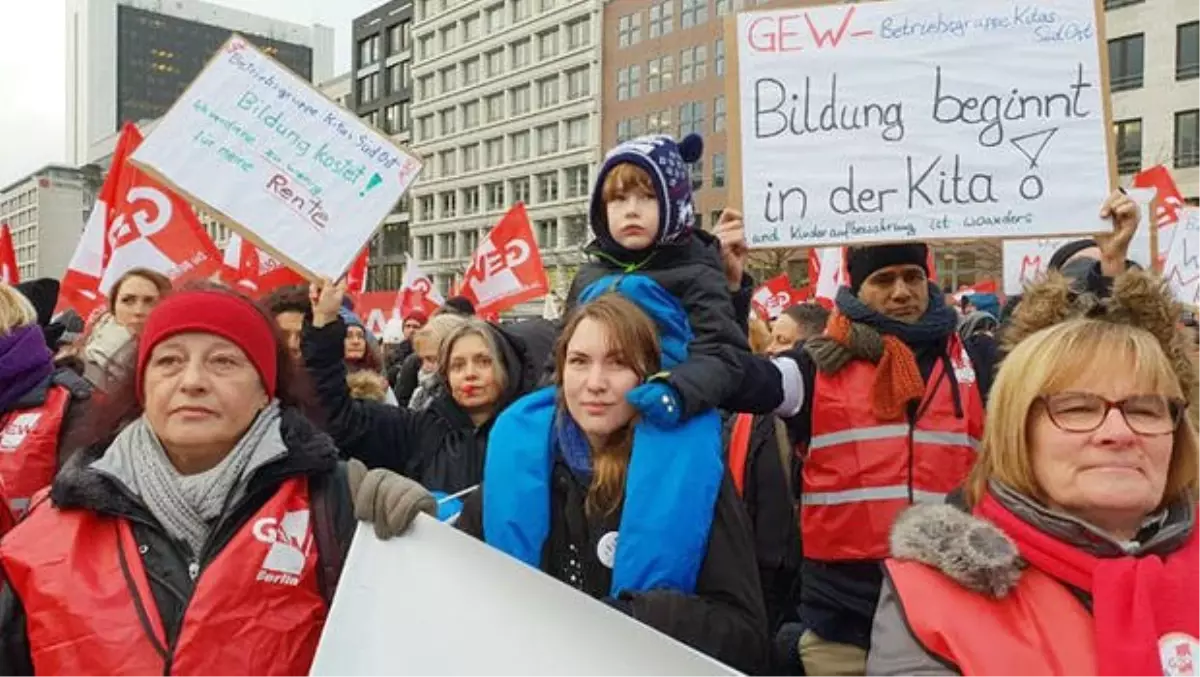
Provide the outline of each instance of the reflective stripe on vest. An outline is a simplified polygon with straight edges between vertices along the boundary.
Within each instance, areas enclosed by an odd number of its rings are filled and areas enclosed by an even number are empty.
[[[736,490],[739,497],[744,496],[745,474],[754,420],[754,414],[742,413],[736,416],[733,424],[728,446],[727,465]]]
[[[317,584],[318,555],[314,541],[307,479],[288,479],[200,573],[172,648],[166,645],[163,627],[130,522],[84,510],[57,510],[50,501],[42,501],[0,543],[0,561],[24,607],[30,652],[36,674],[308,674],[327,612]]]
[[[19,517],[27,509],[31,496],[40,489],[50,484],[56,474],[59,442],[63,421],[71,399],[70,391],[61,385],[50,385],[43,405],[34,408],[13,410],[0,415],[0,478],[13,513]]]
[[[963,675],[1100,675],[1096,659],[1092,616],[1066,587],[1032,566],[1023,570],[1017,586],[1003,598],[995,598],[969,590],[932,567],[920,563],[888,559],[885,563],[886,572],[897,594],[906,624],[914,639],[929,653],[952,665]]]
[[[805,558],[828,561],[884,559],[888,553],[888,533],[897,513],[910,503],[939,501],[960,485],[975,460],[983,425],[983,406],[969,358],[957,336],[951,335],[946,346],[953,371],[945,369],[946,360],[939,360],[930,374],[914,428],[906,422],[881,422],[873,414],[870,395],[876,375],[876,365],[862,360],[852,361],[833,375],[817,372],[813,396],[812,434],[802,472],[800,523]],[[952,384],[957,383],[961,415],[956,410]]]

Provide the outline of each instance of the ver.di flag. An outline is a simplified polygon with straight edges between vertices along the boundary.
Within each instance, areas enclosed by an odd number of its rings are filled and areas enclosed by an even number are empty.
[[[126,161],[143,139],[135,125],[127,124],[123,129],[112,159],[112,163],[61,284],[58,309],[72,308],[83,317],[88,317],[103,304],[107,293],[118,278],[132,268],[146,268],[166,275],[176,282],[207,278],[220,271],[222,257],[194,214],[188,202]]]
[[[396,301],[401,317],[407,317],[414,311],[420,311],[426,318],[443,305],[444,300],[433,284],[432,278],[423,271],[410,255],[406,254],[406,262],[402,282],[401,289]]]
[[[252,296],[264,295],[280,287],[294,285],[307,284],[305,278],[236,233],[232,233],[224,251],[222,276],[225,282]]]
[[[19,283],[19,271],[17,267],[14,244],[8,224],[0,224],[0,281],[11,286]]]
[[[524,204],[516,203],[480,245],[465,275],[458,293],[472,301],[479,316],[498,314],[519,304],[539,298],[549,292],[549,282]]]
[[[751,302],[754,309],[762,319],[771,320],[778,318],[785,308],[791,304],[791,284],[788,274],[784,273],[768,280],[754,291],[751,298]]]

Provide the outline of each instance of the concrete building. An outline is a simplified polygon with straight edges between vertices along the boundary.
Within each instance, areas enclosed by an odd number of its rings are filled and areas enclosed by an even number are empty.
[[[412,238],[415,257],[445,294],[458,282],[479,242],[510,206],[520,201],[526,205],[545,265],[557,290],[563,289],[581,258],[579,248],[589,237],[587,211],[591,180],[600,158],[600,1],[593,0],[418,0],[415,7],[414,48],[413,148],[426,162],[421,177],[412,190],[413,207]],[[540,314],[542,302],[521,310]]]
[[[318,84],[318,89],[326,96],[347,110],[354,110],[353,102],[353,91],[351,73],[347,72]]]
[[[95,160],[105,152],[93,144],[118,131],[123,123],[155,118],[164,114],[233,31],[240,32],[256,45],[305,78],[320,83],[333,75],[334,29],[288,23],[234,9],[192,0],[68,0],[66,24],[67,144],[69,161],[79,166]]]
[[[25,280],[46,277],[61,279],[83,231],[85,221],[92,208],[102,178],[98,167],[77,168],[50,164],[0,189],[0,223],[8,223],[11,229],[20,279]]]
[[[1200,41],[1200,8],[1194,0],[1106,0],[1107,30],[1113,110],[1113,123],[1119,171],[1126,185],[1132,174],[1146,167],[1163,164],[1170,168],[1182,194],[1195,205],[1200,194]]]
[[[363,120],[390,136],[402,147],[407,147],[411,141],[413,0],[391,0],[356,18],[352,23],[353,42],[350,109],[355,111]],[[404,254],[409,251],[410,199],[406,194],[399,201],[371,242],[369,261],[368,284],[370,289],[399,289],[403,274]]]

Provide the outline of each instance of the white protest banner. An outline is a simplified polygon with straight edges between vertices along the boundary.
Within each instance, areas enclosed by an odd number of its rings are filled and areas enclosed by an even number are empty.
[[[368,524],[360,524],[349,551],[310,675],[730,675],[738,673],[689,647],[428,516],[420,515],[405,535],[381,542]]]
[[[1040,239],[1007,240],[1002,243],[1003,261],[1003,283],[1004,293],[1009,295],[1021,293],[1024,286],[1039,279],[1045,274],[1050,260],[1056,250],[1077,238],[1044,238]],[[1151,211],[1152,202],[1155,196],[1155,189],[1130,188],[1125,192],[1138,204],[1140,212],[1138,228],[1130,244],[1128,258],[1149,270],[1153,265],[1151,231],[1154,227]],[[1092,233],[1111,232],[1111,221],[1094,219]],[[1162,233],[1160,229],[1160,249]]]
[[[1164,242],[1165,257],[1163,269],[1163,274],[1179,302],[1195,307],[1200,306],[1200,209],[1193,207],[1186,207],[1178,210],[1178,222],[1159,230],[1160,242]]]
[[[344,273],[420,170],[420,162],[236,34],[229,39],[132,156],[132,162],[169,183],[212,212],[219,213],[244,236],[299,272],[336,279]]]
[[[1069,234],[1094,230],[1077,216],[1094,209],[1116,181],[1108,145],[1107,81],[1100,68],[1103,13],[1092,0],[893,0],[740,13],[735,24],[736,93],[734,170],[741,194],[747,236],[752,247],[791,247],[907,240],[1003,238]]]

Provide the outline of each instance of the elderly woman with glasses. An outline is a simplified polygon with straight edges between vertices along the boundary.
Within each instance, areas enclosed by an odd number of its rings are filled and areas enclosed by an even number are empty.
[[[969,513],[949,505],[916,506],[900,516],[893,529],[885,582],[874,622],[867,674],[1196,674],[1200,664],[1198,633],[1198,545],[1195,524],[1198,454],[1195,417],[1188,415],[1188,398],[1196,396],[1196,366],[1174,325],[1180,311],[1155,277],[1134,270],[1117,277],[1111,299],[1073,297],[1059,278],[1029,292],[1019,309],[1007,357],[992,388],[981,454],[964,491]]]

